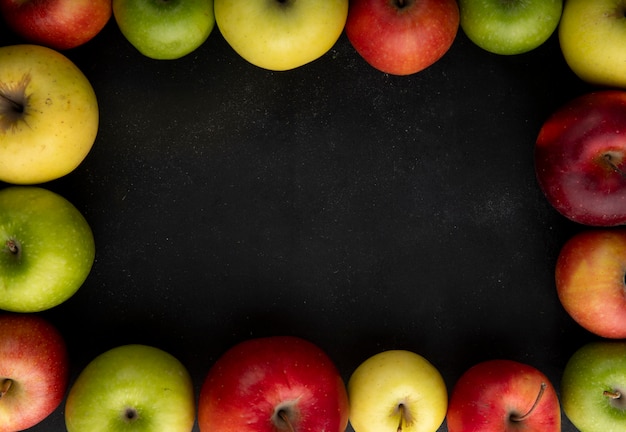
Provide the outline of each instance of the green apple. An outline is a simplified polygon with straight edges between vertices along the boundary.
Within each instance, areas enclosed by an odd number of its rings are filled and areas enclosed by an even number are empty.
[[[626,430],[626,341],[617,341],[601,340],[586,344],[577,350],[568,361],[563,372],[561,386],[561,404],[564,412],[574,426],[582,432],[622,432]]]
[[[460,16],[460,23],[461,27],[470,40],[483,49],[496,54],[507,55],[521,54],[532,50],[543,44],[557,29],[563,7],[563,0],[459,0]]]
[[[65,56],[52,49],[36,45],[12,45],[0,48],[0,126],[0,181],[16,184],[36,184],[50,181],[70,173],[82,162],[92,148],[98,131],[99,113],[95,92],[87,78],[77,66]]]
[[[215,0],[215,16],[217,25],[224,38],[235,51],[248,62],[265,69],[279,71],[294,69],[319,58],[331,49],[342,34],[348,16],[348,0]]]
[[[39,312],[56,306],[68,299],[81,287],[91,270],[95,257],[95,246],[93,234],[87,221],[75,206],[63,197],[44,188],[32,186],[10,186],[0,191],[0,293],[0,309],[16,312]]]
[[[191,432],[195,419],[195,400],[192,380],[187,370],[179,360],[170,354],[156,347],[138,344],[130,344],[113,348],[99,355],[84,368],[70,389],[66,400],[65,411],[65,419],[68,432],[151,432],[156,431],[179,432]]]
[[[425,358],[415,353],[404,350],[389,350],[374,355],[367,359],[354,370],[348,382],[348,392],[350,404],[350,422],[355,432],[401,431],[406,432],[435,432],[443,422],[447,411],[448,397],[446,385],[439,371]]]
[[[613,87],[626,88],[626,22],[625,18],[626,8],[626,0],[568,0],[565,4],[559,28],[559,39],[562,52],[567,63],[574,73],[583,80],[592,84]]]
[[[180,58],[192,52],[202,45],[208,38],[215,24],[213,8],[213,0],[113,0],[112,4],[114,17],[120,30],[127,40],[141,53],[150,58],[160,60],[172,60]]]

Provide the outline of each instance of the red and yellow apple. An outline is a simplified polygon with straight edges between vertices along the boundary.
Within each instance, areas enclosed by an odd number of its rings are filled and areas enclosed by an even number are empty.
[[[458,32],[460,19],[458,6],[456,0],[355,0],[350,3],[345,29],[346,34],[353,47],[368,64],[383,72],[396,75],[408,75],[416,73],[435,63],[449,50]]]
[[[346,387],[335,365],[323,350],[311,342],[297,337],[283,336],[250,339],[233,346],[218,359],[210,369],[202,386],[199,398],[198,422],[201,432],[283,432],[306,431],[344,432],[348,424],[349,406]]]
[[[555,111],[543,124],[536,140],[534,159],[536,175],[540,187],[550,204],[564,216],[577,223],[593,226],[613,226],[626,224],[626,130],[626,91],[616,90],[605,90],[588,93],[573,99]]]
[[[584,328],[600,337],[619,339],[626,338],[626,228],[605,228],[580,232],[571,237],[562,247],[557,260],[555,272],[556,289],[560,302],[571,317]]]
[[[112,0],[0,0],[0,11],[7,24],[18,34],[29,42],[46,46],[59,50],[65,50],[77,47],[84,44],[94,38],[105,27],[112,15]]]
[[[507,359],[495,359],[481,362],[471,367],[459,378],[452,391],[447,416],[448,432],[513,432],[517,431],[536,432],[561,432],[561,409],[555,388],[546,375],[533,366]]]
[[[0,316],[0,432],[12,432],[24,430],[38,424],[50,415],[62,403],[67,388],[69,375],[69,361],[65,341],[58,329],[51,323],[38,315],[5,313]]]

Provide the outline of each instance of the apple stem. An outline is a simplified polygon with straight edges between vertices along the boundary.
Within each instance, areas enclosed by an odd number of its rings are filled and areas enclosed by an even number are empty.
[[[530,409],[526,414],[519,416],[515,415],[511,416],[511,420],[515,422],[520,422],[526,420],[536,408],[538,405],[547,387],[546,383],[542,382],[540,388],[539,392],[533,404]]]
[[[11,387],[13,382],[11,379],[7,378],[0,383],[0,399],[8,392]]]
[[[0,93],[0,98],[1,98],[9,103],[14,111],[18,113],[23,113],[24,109],[23,105],[7,96],[1,90]]]
[[[293,426],[289,420],[287,413],[285,410],[281,410],[278,412],[278,416],[282,419],[281,420],[285,422],[290,432],[295,432],[295,430]]]
[[[622,396],[621,392],[616,390],[612,391],[605,391],[604,390],[603,395],[608,397],[611,399],[620,399]]]
[[[17,245],[17,242],[14,240],[11,239],[6,242],[7,249],[8,247],[9,252],[15,255],[18,254],[19,250],[19,249]]]
[[[608,164],[615,172],[623,177],[626,177],[626,173],[619,167],[613,162],[613,156],[608,153],[603,155],[604,158]]]
[[[400,414],[400,418],[397,430],[397,432],[402,432],[403,428],[403,426],[402,428],[405,418],[405,409],[404,404],[401,404],[398,406],[398,410]]]

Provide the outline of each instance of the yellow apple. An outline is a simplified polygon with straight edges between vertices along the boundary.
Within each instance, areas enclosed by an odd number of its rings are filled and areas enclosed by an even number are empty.
[[[347,19],[348,9],[348,0],[214,0],[214,11],[216,23],[227,43],[242,57],[249,62],[262,68],[279,71],[293,69],[308,63],[320,57],[331,49],[342,33]]]
[[[559,39],[562,52],[567,63],[574,73],[584,81],[597,85],[626,88],[626,21],[624,17],[626,10],[626,0],[569,0],[565,2],[559,28]]]
[[[99,112],[95,93],[89,81],[80,69],[67,57],[55,50],[42,46],[26,44],[0,47],[0,128],[0,181],[16,184],[29,184],[42,183],[56,179],[73,171],[84,159],[93,146],[97,133],[99,121]]]
[[[404,350],[389,350],[373,355],[358,366],[352,374],[348,383],[348,391],[350,406],[350,422],[355,432],[377,432],[386,431],[419,432],[435,432],[444,421],[448,404],[448,392],[444,381],[438,370],[425,358],[413,352]]]

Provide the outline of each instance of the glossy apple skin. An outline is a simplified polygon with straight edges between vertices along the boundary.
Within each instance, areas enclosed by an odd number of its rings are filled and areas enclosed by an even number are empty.
[[[626,92],[619,90],[604,90],[585,94],[570,101],[554,112],[542,125],[536,141],[534,156],[534,162],[537,180],[549,203],[564,216],[577,223],[592,226],[614,226],[626,224]]]
[[[255,66],[274,71],[284,71],[297,68],[318,59],[332,48],[342,34],[348,12],[348,0],[214,0],[214,7],[216,22],[221,33],[230,46],[244,59]]]
[[[0,10],[7,24],[18,34],[30,42],[43,45],[60,50],[65,50],[77,47],[84,44],[94,38],[104,27],[108,22],[112,14],[111,0],[0,0]]]
[[[165,1],[143,0],[113,0],[113,9],[114,17],[120,30],[127,40],[141,53],[147,57],[159,60],[174,60],[189,54],[197,49],[207,40],[215,25],[215,21],[213,9],[213,0],[171,0]]]
[[[565,366],[561,380],[561,400],[564,413],[578,430],[582,432],[623,432],[626,428],[626,363],[626,342],[602,340],[589,343],[578,349],[570,358]],[[616,400],[604,392],[614,393],[619,392],[622,396]]]
[[[297,432],[309,431],[344,432],[348,424],[349,406],[346,387],[331,359],[318,347],[312,343],[297,337],[275,336],[252,339],[242,342],[229,349],[214,364],[209,371],[202,386],[199,398],[198,419],[199,428],[203,432],[267,432],[288,431],[287,424],[276,420],[276,413],[281,409],[285,409],[292,425]]]
[[[195,421],[195,401],[192,379],[184,365],[173,355],[156,347],[139,344],[129,344],[115,347],[97,356],[83,369],[71,387],[66,400],[65,409],[66,428],[68,432],[152,432],[156,431],[179,432],[191,432]]]
[[[0,181],[15,184],[38,184],[48,182],[69,174],[82,163],[92,148],[97,136],[99,124],[99,110],[96,94],[87,77],[68,57],[51,48],[32,44],[19,44],[0,47],[0,96]],[[23,107],[19,110],[14,110],[6,97],[19,101]]]
[[[0,432],[10,432],[27,429],[41,422],[59,407],[64,398],[68,383],[68,373],[69,361],[65,341],[55,326],[38,315],[5,313],[0,315],[0,385],[7,378],[13,381],[7,393],[0,398]]]
[[[525,53],[535,49],[542,45],[557,29],[563,8],[563,0],[532,0],[503,2],[502,0],[459,0],[460,13],[461,17],[460,24],[465,33],[475,44],[489,52],[502,55],[513,55]]]
[[[353,372],[348,382],[348,392],[350,404],[350,423],[356,432],[396,431],[401,423],[402,432],[435,432],[444,421],[448,404],[448,394],[444,379],[436,368],[428,360],[416,353],[405,350],[388,350],[373,355],[360,364]]]
[[[626,10],[626,2],[622,0],[566,0],[558,30],[561,50],[567,63],[575,74],[584,81],[598,86],[620,88],[626,88],[626,52],[623,48],[626,44],[626,24],[624,17]]]
[[[0,190],[0,292],[0,309],[22,313],[39,312],[59,305],[75,294],[89,275],[95,259],[95,240],[90,226],[80,211],[70,202],[62,196],[44,188],[33,186],[12,186]],[[16,245],[13,251],[9,245],[12,241]]]
[[[352,0],[350,4],[345,29],[346,35],[354,48],[366,62],[380,71],[395,75],[409,75],[419,72],[435,63],[449,50],[456,36],[459,26],[459,9],[456,0],[404,0],[403,5],[400,4],[401,0]]]
[[[558,297],[565,310],[580,326],[601,337],[617,339],[626,338],[626,284],[624,278],[626,274],[626,228],[612,228],[610,229],[597,229],[580,232],[571,237],[562,247],[557,260],[555,271],[555,280]]]
[[[554,387],[544,374],[532,366],[512,360],[502,359],[495,359],[481,362],[468,369],[458,380],[453,389],[450,400],[447,417],[448,432],[512,432],[516,431],[535,432],[561,432],[561,413],[559,401]],[[520,422],[512,420],[510,416],[521,416],[529,412],[537,398],[543,383],[545,388],[539,402],[529,416]]]

